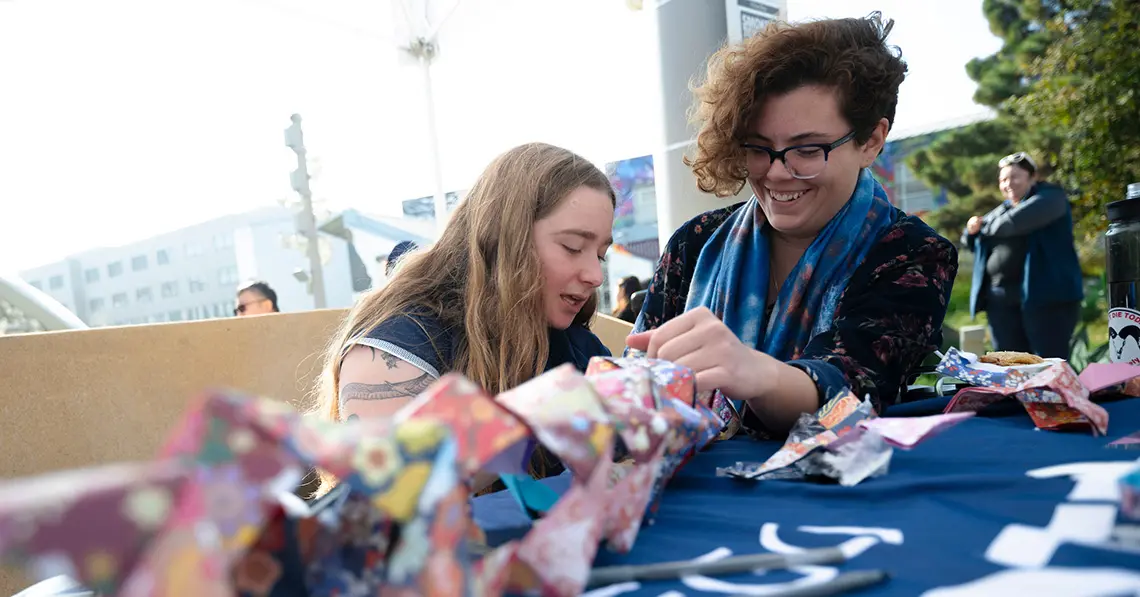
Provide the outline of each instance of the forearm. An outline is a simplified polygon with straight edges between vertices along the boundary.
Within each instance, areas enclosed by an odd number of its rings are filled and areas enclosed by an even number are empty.
[[[819,389],[807,373],[801,369],[779,362],[773,369],[773,381],[768,385],[771,389],[760,396],[746,401],[748,408],[773,432],[784,433],[792,428],[802,413],[818,411],[819,407]]]

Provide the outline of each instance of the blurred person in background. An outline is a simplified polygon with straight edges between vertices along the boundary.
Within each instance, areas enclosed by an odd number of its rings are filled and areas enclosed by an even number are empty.
[[[614,308],[611,314],[614,317],[630,323],[634,323],[640,310],[635,310],[633,302],[634,294],[642,289],[641,281],[635,276],[628,276],[620,282]]]
[[[413,241],[404,240],[397,243],[385,259],[385,277],[389,279],[392,277],[401,258],[419,248]]]
[[[245,285],[238,290],[234,311],[234,315],[239,317],[280,312],[277,301],[277,294],[265,281],[254,281]]]
[[[961,240],[962,245],[975,254],[970,302],[971,316],[982,310],[987,313],[994,350],[1027,352],[1048,358],[1068,358],[1071,338],[1079,320],[1083,289],[1082,273],[1074,243],[1072,212],[1067,194],[1060,186],[1039,180],[1037,165],[1026,152],[1018,152],[999,160],[999,186],[1005,201],[986,215],[970,217]]]

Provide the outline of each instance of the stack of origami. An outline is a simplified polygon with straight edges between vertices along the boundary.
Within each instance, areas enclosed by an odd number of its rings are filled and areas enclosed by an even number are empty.
[[[582,591],[599,544],[618,551],[628,550],[668,480],[691,455],[717,437],[724,423],[697,399],[692,371],[666,362],[636,358],[594,360],[585,376],[567,365],[493,398],[459,375],[446,375],[392,419],[332,423],[305,418],[283,403],[219,391],[205,395],[180,423],[155,461],[54,474],[0,485],[0,560],[25,567],[38,579],[64,574],[102,595],[143,596],[316,595],[499,595],[509,591],[574,596]],[[534,500],[526,467],[538,443],[559,458],[574,477],[569,490],[549,504],[537,504],[534,525],[523,538],[477,556],[480,532],[470,517],[470,482],[479,471],[499,474],[523,506]],[[315,466],[335,476],[340,484],[321,509],[314,510],[293,495],[299,480]]]
[[[1106,364],[1098,363],[1090,364],[1079,376],[1066,361],[1047,362],[1030,370],[1015,367],[1007,368],[979,362],[975,355],[950,348],[943,357],[937,368],[938,373],[961,380],[972,385],[958,391],[946,409],[947,413],[977,411],[993,403],[1013,397],[1022,404],[1038,428],[1052,430],[1071,428],[1089,428],[1094,435],[1107,433],[1109,417],[1106,410],[1091,399],[1101,393],[1137,393],[1134,384],[1140,377],[1140,367],[1119,363]]]

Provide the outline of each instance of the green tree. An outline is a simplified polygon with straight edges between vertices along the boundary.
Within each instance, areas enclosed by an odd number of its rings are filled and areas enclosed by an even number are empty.
[[[1106,228],[1104,206],[1109,202],[1123,198],[1127,183],[1140,182],[1140,27],[1136,11],[1140,8],[1135,0],[1068,0],[1063,11],[1050,15],[1044,26],[1053,40],[1042,57],[1031,64],[1028,72],[1029,90],[1011,103],[1014,115],[1035,128],[1055,131],[1059,142],[1048,148],[1036,144],[1035,149],[1049,151],[1048,160],[1056,165],[1052,179],[1073,191],[1078,234],[1086,246]]]
[[[991,210],[1001,201],[997,185],[997,162],[1005,155],[1028,148],[1043,149],[1045,154],[1055,154],[1056,137],[1049,129],[1029,127],[1011,107],[1014,101],[1031,91],[1032,82],[1028,75],[1031,65],[1044,55],[1056,33],[1042,25],[1064,11],[1064,3],[1047,0],[983,0],[982,8],[993,34],[1003,40],[1002,48],[990,56],[972,59],[966,66],[967,73],[978,85],[974,98],[975,102],[995,109],[995,119],[977,123],[952,131],[909,157],[907,165],[926,185],[947,189],[948,204],[930,216],[930,224],[949,238],[957,239],[969,217]],[[1047,159],[1041,168],[1046,172],[1051,168]]]

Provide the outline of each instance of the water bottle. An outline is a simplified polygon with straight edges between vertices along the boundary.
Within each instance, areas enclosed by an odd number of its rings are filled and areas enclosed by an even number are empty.
[[[1109,356],[1111,361],[1140,365],[1140,281],[1140,182],[1128,185],[1126,199],[1108,204],[1107,213],[1110,223],[1105,237],[1106,255],[1106,279],[1108,290],[1109,314],[1108,320],[1109,334]]]

